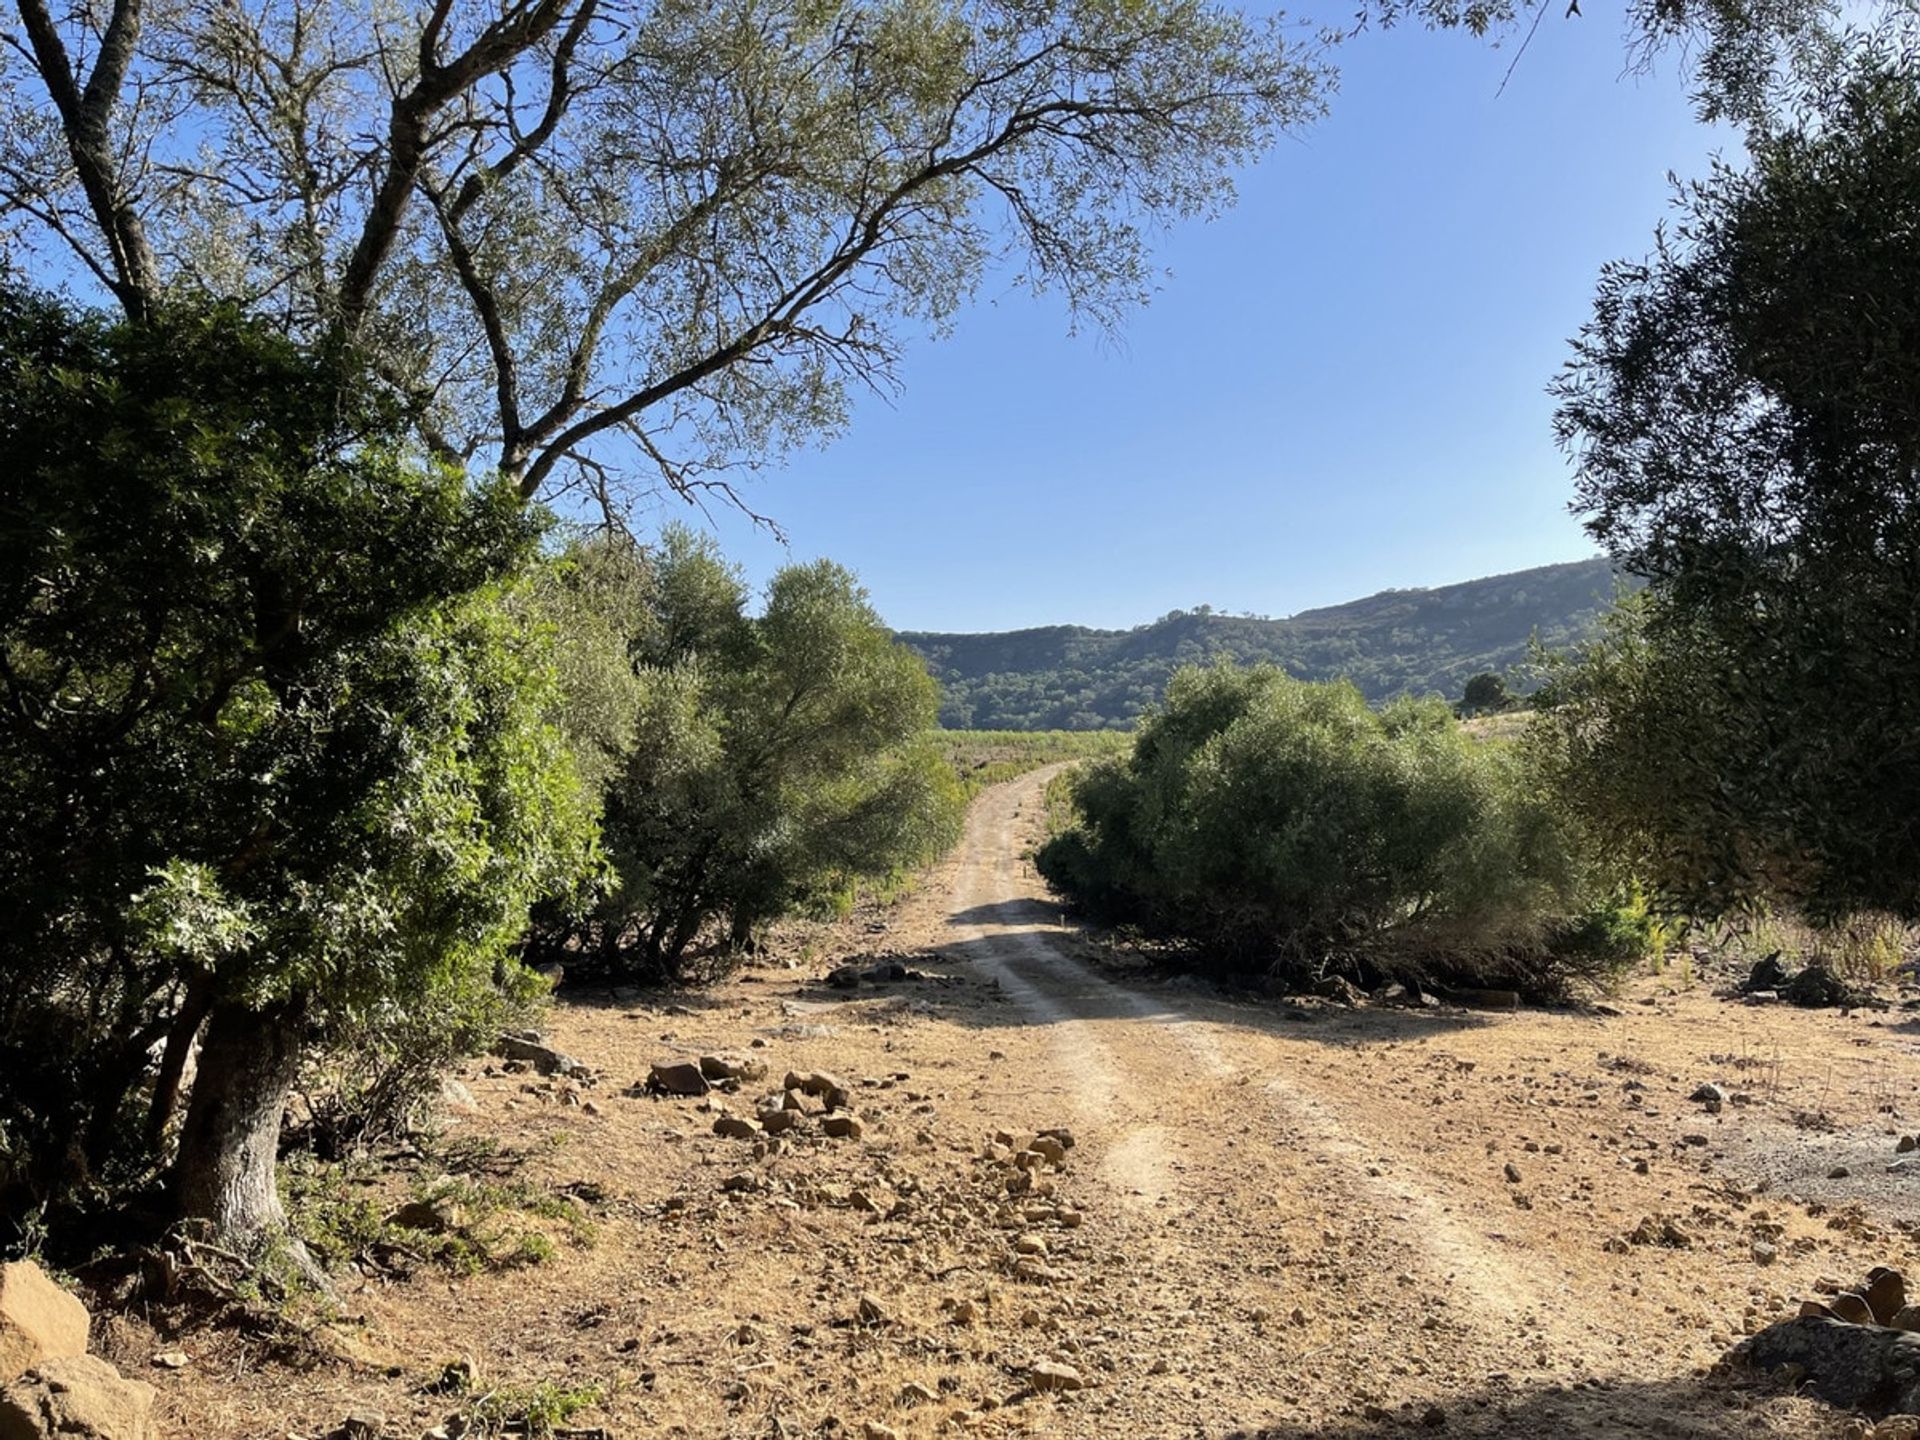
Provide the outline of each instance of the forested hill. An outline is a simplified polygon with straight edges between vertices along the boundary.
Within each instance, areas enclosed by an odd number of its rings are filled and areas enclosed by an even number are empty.
[[[943,688],[942,724],[950,728],[1026,729],[1126,727],[1161,696],[1168,677],[1179,666],[1225,656],[1241,662],[1272,661],[1307,679],[1351,678],[1371,701],[1432,692],[1456,700],[1466,680],[1483,671],[1507,671],[1526,662],[1533,634],[1551,647],[1580,639],[1610,603],[1615,584],[1607,560],[1595,558],[1430,589],[1393,590],[1281,620],[1229,615],[1208,610],[1177,611],[1150,624],[1119,632],[1066,625],[992,634],[902,632],[898,637],[923,654]]]

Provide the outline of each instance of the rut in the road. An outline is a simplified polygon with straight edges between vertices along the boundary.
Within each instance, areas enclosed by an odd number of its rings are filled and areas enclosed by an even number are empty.
[[[1314,1092],[1297,1066],[1280,1076],[1233,1063],[1233,1031],[1107,979],[1070,956],[1061,942],[1068,933],[1021,852],[1021,816],[1039,805],[1049,770],[988,792],[972,811],[952,891],[956,933],[973,959],[1025,1016],[1048,1027],[1055,1056],[1095,1145],[1103,1178],[1133,1204],[1151,1204],[1175,1193],[1179,1185],[1168,1126],[1144,1110],[1139,1097],[1165,1100],[1167,1088],[1252,1078],[1266,1100],[1275,1140],[1321,1160],[1328,1208],[1364,1216],[1415,1258],[1428,1283],[1445,1285],[1486,1332],[1509,1337],[1527,1329],[1549,1342],[1573,1338],[1558,1309],[1495,1245],[1453,1215],[1445,1203],[1406,1175],[1419,1169],[1417,1157],[1388,1171],[1373,1163],[1383,1152],[1402,1148],[1378,1136],[1359,1137],[1330,1102]],[[1176,1041],[1171,1057],[1161,1039]]]

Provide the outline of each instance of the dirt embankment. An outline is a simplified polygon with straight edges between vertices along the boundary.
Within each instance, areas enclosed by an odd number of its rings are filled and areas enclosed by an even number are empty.
[[[155,1376],[175,1434],[201,1436],[316,1435],[369,1405],[410,1440],[455,1408],[422,1386],[462,1359],[482,1386],[592,1387],[602,1398],[567,1422],[624,1436],[1239,1435],[1813,1435],[1838,1433],[1834,1414],[1765,1384],[1707,1373],[1734,1338],[1791,1309],[1821,1281],[1912,1263],[1920,1177],[1888,1172],[1897,1134],[1920,1127],[1920,1036],[1902,1014],[1849,1016],[1736,1006],[1654,976],[1620,999],[1617,1015],[1275,1007],[1231,1002],[1196,986],[1119,980],[1066,925],[1025,861],[1041,812],[1042,771],[983,794],[959,852],[892,913],[846,926],[794,968],[762,970],[674,1006],[595,996],[559,1008],[552,1039],[601,1075],[592,1086],[479,1064],[464,1078],[475,1102],[450,1133],[521,1152],[520,1180],[573,1196],[592,1224],[591,1243],[562,1242],[544,1264],[462,1278],[429,1266],[349,1280],[336,1357],[296,1371],[217,1331],[162,1338],[132,1318],[113,1322],[112,1356],[133,1370],[159,1348],[185,1348],[193,1363]],[[832,1071],[850,1089],[861,1135],[834,1139],[814,1115],[779,1137],[714,1135],[714,1122],[777,1104],[785,1071]],[[654,1064],[717,1052],[765,1060],[768,1078],[699,1099],[625,1093]],[[920,977],[840,992],[813,979],[844,959],[904,953]],[[1050,1127],[1072,1134],[1064,1157],[1015,1153]],[[1731,1097],[1714,1112],[1687,1097],[1711,1080]]]

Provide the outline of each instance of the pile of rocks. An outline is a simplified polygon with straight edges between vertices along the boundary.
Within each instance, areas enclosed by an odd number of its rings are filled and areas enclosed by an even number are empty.
[[[1875,1267],[1855,1289],[1844,1289],[1836,1282],[1822,1282],[1822,1298],[1806,1300],[1797,1317],[1770,1326],[1737,1345],[1728,1358],[1738,1364],[1771,1372],[1793,1384],[1805,1386],[1830,1403],[1892,1418],[1871,1433],[1893,1424],[1889,1434],[1920,1431],[1920,1374],[1920,1305],[1908,1304],[1902,1274],[1886,1267]],[[1913,1421],[1904,1431],[1899,1422]]]
[[[837,1075],[825,1071],[787,1072],[779,1090],[760,1097],[751,1117],[733,1114],[712,1092],[735,1093],[768,1077],[768,1066],[761,1059],[706,1054],[696,1062],[665,1062],[653,1065],[646,1079],[628,1093],[705,1098],[706,1107],[717,1112],[712,1132],[725,1138],[754,1140],[813,1132],[835,1139],[862,1139],[866,1124],[854,1109],[854,1088]]]
[[[1865,1283],[1853,1290],[1843,1290],[1837,1282],[1821,1282],[1815,1289],[1827,1298],[1805,1300],[1800,1311],[1801,1316],[1834,1319],[1857,1325],[1877,1325],[1909,1331],[1920,1331],[1920,1305],[1907,1304],[1903,1277],[1899,1271],[1878,1265],[1868,1272]]]
[[[90,1318],[84,1305],[28,1261],[0,1265],[0,1396],[0,1440],[156,1440],[152,1413],[156,1391],[149,1385],[124,1378],[112,1364],[87,1352]]]

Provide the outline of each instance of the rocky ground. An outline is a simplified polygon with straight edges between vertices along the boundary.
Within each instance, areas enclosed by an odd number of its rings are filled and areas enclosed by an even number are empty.
[[[1842,1013],[1728,1002],[1693,975],[1644,976],[1603,1008],[1578,1013],[1239,1001],[1141,976],[1065,927],[1024,857],[1041,819],[1044,771],[983,794],[961,850],[907,900],[710,991],[678,997],[579,995],[555,1010],[547,1039],[582,1069],[541,1075],[537,1057],[471,1065],[435,1148],[353,1181],[380,1210],[412,1204],[411,1234],[462,1227],[459,1175],[491,1167],[549,1204],[519,1238],[525,1264],[454,1267],[390,1242],[345,1272],[336,1317],[294,1348],[217,1326],[176,1329],[134,1311],[96,1320],[96,1351],[156,1386],[165,1433],[199,1437],[323,1436],[357,1411],[357,1433],[416,1438],[462,1414],[621,1436],[1194,1436],[1841,1434],[1846,1417],[1770,1379],[1715,1368],[1737,1339],[1880,1264],[1913,1272],[1920,1174],[1895,1147],[1920,1124],[1920,1022],[1899,1009]],[[890,978],[825,985],[830,970],[891,962]]]

